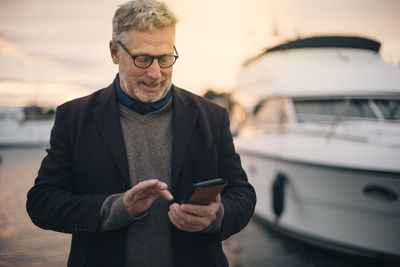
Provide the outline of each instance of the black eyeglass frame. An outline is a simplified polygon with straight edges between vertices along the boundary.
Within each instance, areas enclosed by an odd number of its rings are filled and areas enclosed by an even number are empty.
[[[176,54],[176,55],[167,54],[156,56],[154,56],[146,54],[134,55],[131,53],[129,51],[122,43],[121,41],[117,41],[117,42],[123,49],[133,60],[135,66],[142,69],[145,69],[149,67],[153,64],[154,59],[157,58],[158,64],[160,68],[168,68],[175,64],[176,61],[179,57],[178,50],[177,52],[176,48],[174,44],[174,50]],[[138,66],[136,63],[136,58],[140,56],[146,56],[151,58],[151,60],[148,65],[144,66]],[[168,66],[161,66],[160,63],[160,58],[164,57],[162,56],[172,56],[175,58],[172,64]]]

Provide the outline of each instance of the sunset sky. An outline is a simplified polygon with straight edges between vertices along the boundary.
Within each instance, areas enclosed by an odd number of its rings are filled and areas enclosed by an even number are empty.
[[[202,93],[209,88],[221,90],[235,90],[237,76],[244,60],[259,53],[265,48],[299,37],[306,37],[316,35],[354,35],[372,38],[382,43],[381,54],[384,60],[396,65],[400,65],[400,1],[396,0],[203,0],[199,1],[177,0],[166,0],[180,19],[177,29],[176,46],[181,57],[174,66],[174,84],[197,93]],[[12,105],[36,102],[55,105],[72,98],[93,92],[110,84],[118,70],[109,57],[108,43],[111,38],[111,20],[114,12],[118,5],[124,2],[115,0],[58,0],[0,0],[0,105]]]

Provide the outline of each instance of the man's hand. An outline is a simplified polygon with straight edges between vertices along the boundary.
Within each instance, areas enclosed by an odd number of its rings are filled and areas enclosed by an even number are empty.
[[[212,224],[216,218],[217,213],[219,209],[221,200],[220,194],[218,194],[214,200],[208,205],[182,204],[180,205],[176,203],[172,204],[168,213],[170,219],[173,224],[179,229],[184,231],[193,232],[198,232],[203,230]]]
[[[129,214],[133,216],[137,216],[148,210],[155,200],[160,196],[169,201],[171,201],[173,198],[172,194],[168,190],[168,185],[156,179],[151,179],[139,183],[132,188],[126,192],[123,198],[123,202]]]

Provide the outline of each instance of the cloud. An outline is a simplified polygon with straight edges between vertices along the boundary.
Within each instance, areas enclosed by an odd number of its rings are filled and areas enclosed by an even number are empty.
[[[1,37],[0,38],[0,57],[12,57],[17,59],[27,65],[31,65],[39,63],[42,64],[50,64],[51,60],[46,57],[40,56],[34,56],[27,53],[19,46],[16,44],[5,39]]]
[[[35,81],[46,82],[53,82],[73,84],[78,84],[85,87],[94,88],[101,88],[104,84],[104,80],[98,78],[109,77],[108,83],[115,76],[115,72],[111,64],[103,64],[108,59],[106,45],[103,54],[97,52],[96,48],[91,48],[90,44],[83,43],[80,48],[84,47],[86,51],[90,51],[89,55],[80,53],[79,48],[67,48],[58,45],[50,46],[43,44],[41,50],[32,48],[37,44],[28,40],[23,42],[10,38],[0,31],[0,80],[11,80],[25,82]],[[51,50],[54,46],[55,50]]]

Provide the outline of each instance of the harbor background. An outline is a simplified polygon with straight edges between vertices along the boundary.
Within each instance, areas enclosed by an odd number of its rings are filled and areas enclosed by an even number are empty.
[[[183,0],[164,0],[179,15],[180,21],[177,26],[175,44],[180,56],[174,67],[173,82],[178,86],[200,94],[211,88],[221,91],[232,91],[236,89],[238,76],[245,61],[270,47],[294,39],[320,35],[335,35],[358,36],[375,39],[382,44],[380,53],[385,62],[399,66],[400,62],[400,1],[396,0],[220,0],[187,1]],[[0,105],[56,105],[70,99],[90,93],[111,83],[119,69],[111,61],[108,42],[111,38],[111,19],[116,8],[126,0],[88,1],[70,0],[53,1],[49,0],[22,1],[1,0],[0,5]]]
[[[69,253],[70,235],[44,230],[37,227],[31,222],[26,212],[25,205],[27,191],[33,184],[41,161],[45,154],[45,148],[0,148],[0,153],[2,160],[0,167],[0,267],[37,267],[46,266],[57,267],[66,266],[67,258]],[[265,266],[284,267],[355,267],[373,267],[398,266],[396,263],[352,255],[345,255],[319,248],[291,238],[270,229],[258,220],[253,219],[247,227],[239,233],[224,241],[223,246],[231,267],[261,267]]]

